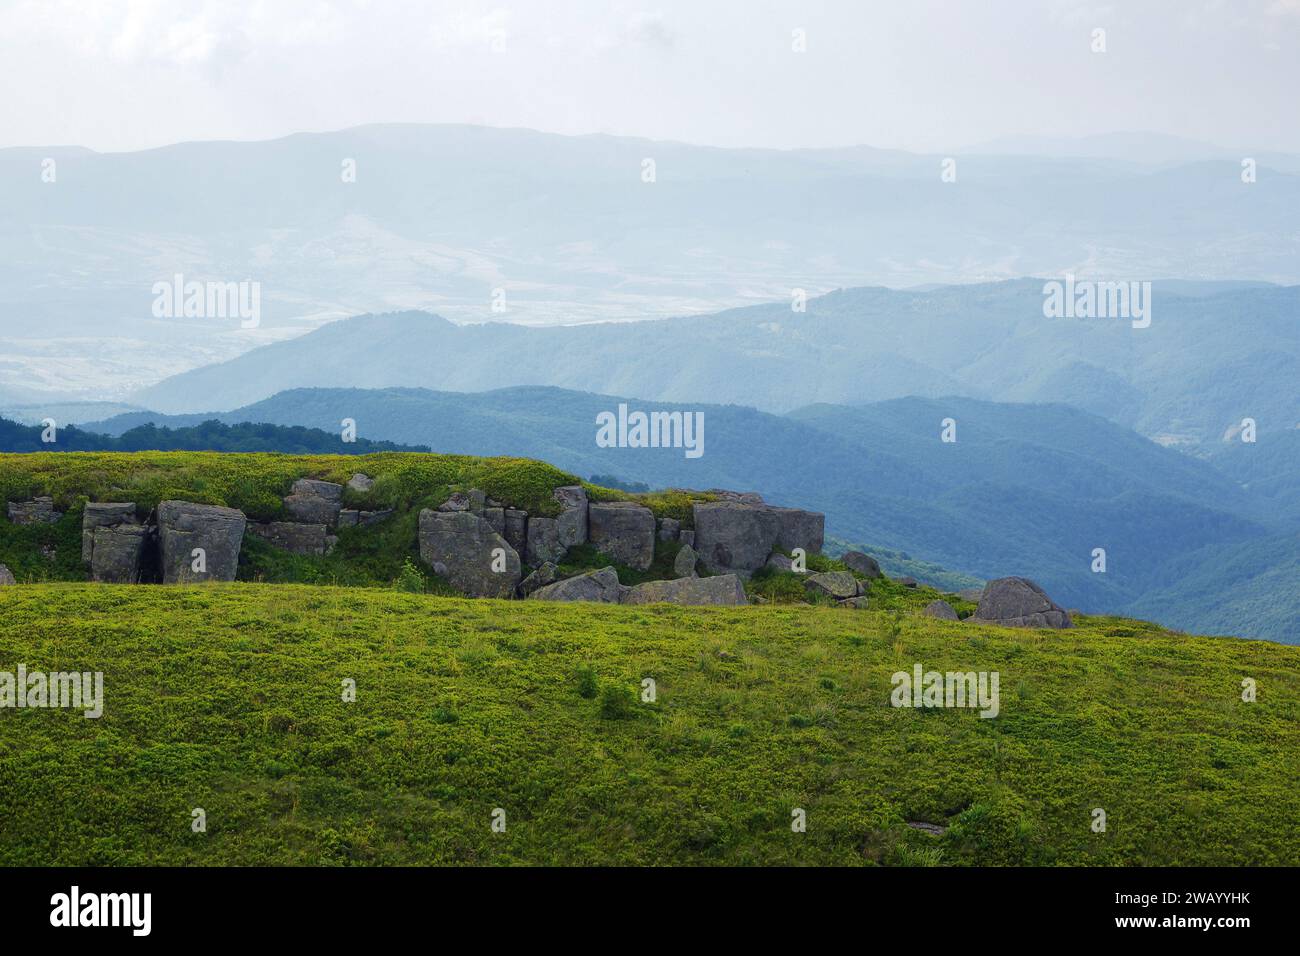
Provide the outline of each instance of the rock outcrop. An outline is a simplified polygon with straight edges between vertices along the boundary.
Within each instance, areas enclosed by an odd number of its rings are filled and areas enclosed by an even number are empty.
[[[310,479],[299,479],[292,485],[291,494],[284,499],[284,505],[294,522],[309,524],[321,524],[331,527],[336,526],[342,506],[342,498],[343,486],[335,483]]]
[[[558,487],[553,493],[553,499],[561,505],[561,512],[556,521],[559,542],[565,549],[587,543],[589,533],[589,506],[586,492],[580,485]]]
[[[362,473],[355,473],[348,481],[346,487],[353,492],[360,494],[366,494],[373,490],[375,482],[371,477]]]
[[[553,601],[584,601],[606,603],[620,603],[624,595],[629,589],[620,583],[614,567],[608,567],[561,580],[538,589],[530,595],[530,599]]]
[[[743,605],[749,603],[740,579],[735,573],[708,577],[681,578],[674,580],[656,580],[637,585],[629,589],[623,598],[622,603],[633,605],[656,603],[669,603],[694,606],[713,605]]]
[[[236,575],[242,540],[246,525],[245,515],[237,509],[173,500],[160,502],[157,510],[158,528],[161,546],[162,581],[167,584],[206,581],[233,581]]]
[[[0,563],[0,586],[13,586],[17,583],[13,574],[6,565]]]
[[[696,503],[693,507],[695,547],[705,568],[714,573],[734,572],[746,575],[763,566],[773,551],[788,552],[800,547],[810,554],[821,551],[824,537],[824,514],[734,500]]]
[[[1005,626],[1067,628],[1073,626],[1069,613],[1050,599],[1039,585],[1023,577],[1007,577],[989,581],[984,590],[973,619]]]
[[[7,502],[7,509],[8,518],[13,523],[19,525],[29,525],[43,523],[56,524],[62,517],[62,513],[54,510],[52,497],[46,496],[40,496],[30,501],[20,502]]]
[[[522,580],[517,588],[521,596],[527,597],[535,591],[556,581],[558,576],[556,564],[546,562]]]
[[[638,570],[649,570],[654,558],[655,538],[655,519],[650,509],[632,502],[604,502],[590,504],[588,511],[588,530],[590,543],[602,553],[622,564]]]
[[[453,585],[470,596],[507,598],[513,596],[521,577],[521,566],[518,554],[481,516],[467,511],[436,511],[425,509],[419,515],[419,548],[421,559],[430,566],[445,567],[445,575]]]

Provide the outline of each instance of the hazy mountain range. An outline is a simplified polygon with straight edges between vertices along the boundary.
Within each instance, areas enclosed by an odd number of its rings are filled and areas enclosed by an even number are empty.
[[[212,363],[348,315],[418,307],[460,322],[570,323],[692,315],[755,302],[788,302],[796,287],[814,294],[846,286],[973,282],[1069,272],[1102,280],[1188,276],[1293,283],[1300,281],[1300,163],[1286,155],[1259,155],[1256,183],[1244,184],[1236,152],[1185,147],[1145,134],[1077,147],[1090,155],[1060,156],[1061,144],[990,144],[985,150],[951,157],[867,148],[804,150],[722,149],[608,136],[567,137],[523,130],[454,126],[380,125],[259,142],[202,142],[129,153],[98,153],[73,146],[0,149],[0,399],[119,398],[176,372]],[[258,282],[262,296],[260,325],[246,330],[232,318],[155,318],[152,286],[177,274],[196,281]],[[940,177],[946,159],[955,159],[955,182]]]
[[[470,395],[411,389],[301,389],[219,415],[166,416],[135,412],[85,427],[116,434],[150,421],[182,428],[215,416],[226,422],[259,421],[337,430],[342,418],[355,418],[360,433],[371,438],[428,445],[440,451],[480,455],[509,454],[541,458],[581,475],[610,474],[656,487],[727,487],[757,490],[773,502],[814,508],[826,512],[828,533],[848,541],[890,548],[981,578],[1024,572],[1036,578],[1058,599],[1085,610],[1146,615],[1185,629],[1300,641],[1300,590],[1285,569],[1300,570],[1300,515],[1278,513],[1267,496],[1245,488],[1207,461],[1162,447],[1097,416],[1060,405],[997,404],[962,398],[894,400],[860,406],[812,405],[781,416],[733,405],[666,405],[630,398],[528,386]],[[705,422],[704,455],[690,460],[681,449],[599,448],[595,442],[595,416],[622,403],[633,409],[702,411]],[[938,439],[942,417],[956,418],[959,441],[948,445]],[[1107,549],[1107,572],[1091,571],[1093,548]]]
[[[788,303],[749,307],[702,317],[546,329],[499,323],[462,326],[420,311],[364,316],[329,324],[309,334],[169,379],[132,396],[136,404],[162,412],[185,412],[237,408],[290,388],[411,386],[460,391],[538,384],[664,401],[742,404],[780,412],[819,402],[847,404],[909,396],[956,395],[1007,402],[1060,402],[1093,412],[1162,442],[1193,444],[1216,441],[1249,416],[1263,434],[1292,430],[1300,421],[1300,288],[1164,282],[1153,287],[1151,326],[1134,329],[1130,320],[1044,318],[1042,280],[1027,280],[905,291],[874,288],[843,290],[809,300],[806,312],[794,312]]]

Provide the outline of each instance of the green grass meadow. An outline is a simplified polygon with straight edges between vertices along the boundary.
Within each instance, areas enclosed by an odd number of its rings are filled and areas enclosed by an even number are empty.
[[[103,671],[106,709],[98,721],[65,710],[0,710],[0,863],[11,865],[682,865],[1297,865],[1300,857],[1300,648],[1234,639],[1188,637],[1135,621],[1085,617],[1069,631],[1015,630],[924,618],[886,582],[876,583],[874,611],[778,604],[733,608],[586,605],[463,599],[382,589],[241,583],[186,587],[35,584],[0,589],[0,669]],[[990,721],[973,710],[893,708],[891,674],[919,662],[927,669],[1000,672],[1001,714]],[[1242,702],[1242,678],[1256,680],[1258,701]],[[640,701],[644,678],[656,681],[655,703]],[[907,825],[909,820],[948,828],[940,837]],[[794,809],[806,811],[806,833],[790,829]],[[207,831],[192,832],[193,809],[206,812]],[[1106,832],[1092,830],[1094,808],[1107,812]],[[356,681],[356,701],[342,701],[344,679]],[[505,832],[491,828],[497,808],[505,811]]]

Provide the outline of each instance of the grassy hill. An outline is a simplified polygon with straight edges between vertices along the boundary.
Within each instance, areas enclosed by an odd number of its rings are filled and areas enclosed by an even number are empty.
[[[1300,864],[1300,793],[1293,784],[1300,761],[1300,649],[1267,643],[1188,637],[1129,620],[1087,617],[1071,632],[1011,630],[923,618],[914,612],[921,597],[881,584],[874,611],[768,606],[733,608],[629,607],[451,599],[385,590],[238,584],[191,587],[40,585],[0,589],[0,668],[103,671],[106,702],[102,719],[56,710],[0,710],[0,864],[833,864],[1230,864]],[[1001,715],[983,720],[972,710],[891,708],[891,674],[919,663],[938,670],[999,671]],[[1243,677],[1258,681],[1258,702],[1240,701]],[[646,676],[658,682],[653,705],[636,697]],[[790,831],[794,808],[806,810],[807,833]],[[191,810],[206,812],[207,833],[191,832]],[[1089,828],[1096,806],[1108,813],[1106,833]],[[939,837],[908,826],[909,820],[948,828]],[[496,807],[507,814],[504,834],[489,828]],[[356,702],[341,700],[345,678],[356,680]]]

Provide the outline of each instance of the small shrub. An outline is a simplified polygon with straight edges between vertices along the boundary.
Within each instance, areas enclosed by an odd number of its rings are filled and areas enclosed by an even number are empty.
[[[635,705],[635,697],[629,689],[620,685],[607,685],[601,693],[600,702],[600,713],[603,718],[614,720],[628,719],[632,717]]]
[[[421,571],[411,560],[407,558],[395,583],[395,589],[409,593],[425,593],[427,582],[425,576]]]
[[[585,699],[595,699],[599,690],[598,682],[594,670],[588,665],[583,665],[577,669],[578,695]]]

